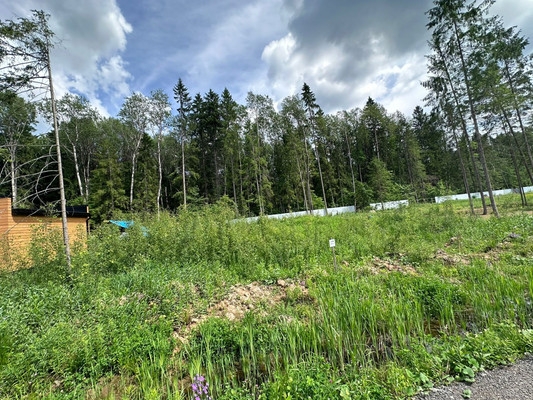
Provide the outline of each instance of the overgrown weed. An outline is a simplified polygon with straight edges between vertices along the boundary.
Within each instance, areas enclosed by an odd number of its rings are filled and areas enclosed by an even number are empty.
[[[199,373],[206,378],[216,399],[337,398],[341,399],[404,398],[449,379],[473,380],[477,371],[513,361],[533,348],[533,321],[532,218],[525,214],[505,216],[499,219],[462,216],[449,204],[417,206],[400,210],[319,218],[309,217],[277,221],[262,218],[256,223],[234,222],[231,208],[219,205],[172,215],[162,213],[159,219],[139,218],[125,236],[109,224],[92,233],[86,248],[79,248],[73,260],[73,281],[65,284],[61,262],[35,250],[35,267],[0,276],[0,399],[16,398],[173,399],[190,398],[192,378]],[[278,305],[261,304],[261,312],[251,312],[232,322],[220,317],[198,319],[232,290],[233,285],[255,282],[272,285],[285,278],[305,283],[305,296],[300,288],[288,290]],[[336,238],[337,269],[327,241]],[[376,267],[376,259],[391,269]]]

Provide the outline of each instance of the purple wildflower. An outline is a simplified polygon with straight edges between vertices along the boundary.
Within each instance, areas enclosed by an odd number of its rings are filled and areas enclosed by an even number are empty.
[[[204,376],[198,374],[193,378],[193,382],[191,386],[193,392],[194,400],[212,400],[212,398],[209,394],[209,384],[206,380]]]

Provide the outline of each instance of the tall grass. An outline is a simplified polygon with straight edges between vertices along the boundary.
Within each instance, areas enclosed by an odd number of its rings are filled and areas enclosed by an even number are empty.
[[[0,399],[16,398],[173,399],[190,398],[191,377],[201,374],[207,378],[216,399],[283,398],[403,398],[445,379],[471,379],[471,374],[483,366],[509,362],[533,346],[529,331],[533,326],[532,218],[521,213],[497,219],[460,215],[450,203],[388,211],[319,218],[307,217],[280,221],[261,219],[256,223],[234,222],[231,209],[221,205],[175,215],[162,214],[158,219],[139,218],[125,237],[111,226],[103,226],[91,235],[86,249],[81,248],[73,259],[74,277],[68,285],[57,274],[61,267],[34,246],[33,268],[0,275]],[[280,303],[262,306],[263,312],[249,312],[242,320],[230,321],[221,317],[201,318],[238,283],[245,284],[255,281],[286,292]],[[305,282],[306,289],[284,289],[275,285],[281,278]],[[328,240],[335,237],[338,266],[335,270]]]

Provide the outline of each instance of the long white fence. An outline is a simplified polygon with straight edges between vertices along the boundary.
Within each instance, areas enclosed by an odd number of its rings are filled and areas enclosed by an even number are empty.
[[[326,212],[323,208],[315,210],[311,212],[303,211],[288,213],[268,215],[265,215],[264,218],[275,219],[280,219],[298,217],[307,215],[322,216],[326,216]],[[399,201],[395,201],[380,203],[371,203],[370,207],[375,210],[390,209],[394,209],[409,205],[409,200],[401,200]],[[346,206],[344,207],[327,208],[327,215],[331,216],[341,214],[355,212],[355,206]],[[250,217],[243,219],[239,219],[239,221],[251,222],[256,221],[261,217]]]
[[[435,203],[442,203],[446,201],[453,200],[468,200],[468,194],[464,193],[466,194],[462,194],[443,196],[435,197]],[[511,194],[514,193],[519,193],[519,189],[504,189],[500,190],[494,190],[493,193],[494,196]],[[528,193],[533,191],[533,185],[528,187],[523,187],[524,192]],[[471,193],[472,198],[477,199],[481,198],[480,192]],[[488,192],[483,192],[484,196],[488,196]]]
[[[303,211],[269,215],[265,215],[264,218],[275,219],[280,219],[298,217],[307,215],[324,216],[326,215],[325,209],[318,209],[311,212]],[[408,206],[409,204],[409,200],[400,200],[381,203],[371,203],[370,208],[377,211],[382,210],[395,209]],[[346,206],[342,207],[328,208],[326,214],[330,216],[347,213],[351,213],[355,212],[355,206]],[[468,195],[466,194],[460,194],[435,197],[435,203],[441,203],[452,200],[468,200]],[[519,193],[519,189],[503,189],[501,190],[494,190],[493,193],[495,196],[515,193]],[[238,221],[242,221],[251,222],[256,221],[261,217],[248,217],[250,218],[238,219]],[[480,192],[471,193],[472,198],[477,199],[481,198]],[[524,192],[529,193],[533,192],[533,186],[523,188]],[[488,192],[483,192],[485,196],[488,196]]]

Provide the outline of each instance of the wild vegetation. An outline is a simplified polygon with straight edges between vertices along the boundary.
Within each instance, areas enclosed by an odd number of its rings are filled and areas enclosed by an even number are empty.
[[[518,194],[501,200],[502,218],[471,216],[466,203],[414,206],[398,210],[325,217],[306,217],[283,220],[261,219],[253,224],[234,220],[234,209],[223,202],[194,211],[183,210],[176,214],[161,213],[159,217],[139,215],[130,232],[121,236],[116,228],[108,224],[92,232],[87,248],[77,249],[73,255],[73,274],[70,283],[64,280],[63,260],[56,260],[57,252],[34,251],[32,265],[15,273],[0,275],[0,399],[188,399],[201,386],[215,399],[398,399],[452,380],[473,380],[477,371],[512,362],[533,348],[533,275],[532,264],[533,218],[521,209]],[[327,242],[336,238],[336,268]],[[48,247],[40,236],[33,244],[36,250]]]

